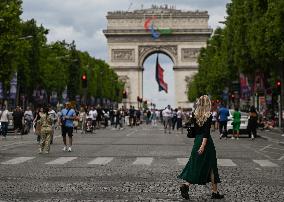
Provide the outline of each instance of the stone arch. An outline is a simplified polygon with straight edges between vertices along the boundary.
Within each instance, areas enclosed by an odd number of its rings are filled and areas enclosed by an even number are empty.
[[[139,54],[138,57],[138,63],[139,67],[142,67],[146,59],[151,55],[155,53],[162,53],[168,56],[172,61],[175,67],[177,64],[177,46],[139,46],[138,49]]]
[[[188,102],[187,93],[188,87],[187,82],[198,70],[197,58],[201,48],[206,46],[208,38],[211,36],[213,30],[208,25],[209,16],[207,11],[184,11],[169,7],[152,7],[152,8],[129,11],[115,11],[107,13],[107,29],[102,31],[107,39],[109,59],[108,63],[113,70],[118,74],[120,78],[126,82],[126,86],[129,96],[124,102],[126,106],[133,105],[138,106],[137,96],[141,97],[143,90],[142,84],[143,82],[143,63],[152,53],[162,53],[168,56],[172,61],[174,65],[174,83],[176,106],[187,108],[193,106]],[[145,28],[146,20],[152,18],[156,29],[159,33],[159,37],[153,37],[153,32],[151,33],[149,29]]]

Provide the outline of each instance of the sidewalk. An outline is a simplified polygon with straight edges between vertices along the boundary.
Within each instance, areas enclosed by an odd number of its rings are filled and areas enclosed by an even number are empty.
[[[257,131],[259,136],[260,136],[265,139],[267,139],[267,140],[272,142],[277,143],[284,146],[284,132],[279,128],[273,128],[275,129],[267,130],[259,130]]]

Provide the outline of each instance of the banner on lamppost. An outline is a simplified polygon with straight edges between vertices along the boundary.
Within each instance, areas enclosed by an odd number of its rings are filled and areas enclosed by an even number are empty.
[[[52,91],[50,99],[50,101],[52,104],[56,104],[58,100],[57,97],[57,92],[56,91]]]
[[[240,95],[242,96],[239,96],[243,99],[248,99],[251,95],[251,88],[249,84],[248,79],[244,74],[240,74]]]
[[[67,85],[62,93],[62,96],[63,100],[62,101],[63,103],[67,102]]]
[[[3,90],[3,86],[1,81],[0,84],[0,99],[3,99],[4,97]]]
[[[10,99],[16,99],[17,91],[17,74],[16,72],[13,76],[12,80],[10,82]]]

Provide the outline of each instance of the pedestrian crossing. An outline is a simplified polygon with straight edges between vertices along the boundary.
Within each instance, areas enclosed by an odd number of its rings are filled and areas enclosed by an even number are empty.
[[[17,157],[0,162],[1,165],[16,165],[26,163],[33,163],[38,158],[42,159],[41,160],[40,162],[47,165],[67,165],[71,163],[78,163],[82,164],[82,160],[83,158],[84,164],[89,165],[103,165],[101,166],[107,165],[113,163],[116,159],[120,159],[120,162],[125,160],[125,162],[134,166],[150,166],[155,164],[161,160],[161,158],[155,157],[139,157],[133,158],[107,157],[97,157],[93,159],[76,157],[58,157],[54,159],[47,158],[35,157]],[[260,159],[256,160],[252,159],[253,160],[248,160],[256,166],[256,167],[273,168],[279,167],[279,165],[269,160],[265,159]],[[231,159],[217,159],[217,163],[219,167],[238,167],[242,166],[242,162],[235,162]],[[163,163],[168,164],[164,161],[170,161],[169,165],[185,166],[188,162],[188,158],[165,158]],[[42,162],[43,159],[48,162]]]
[[[46,164],[53,165],[62,165],[67,163],[73,160],[77,159],[77,157],[60,157],[52,161],[46,163]]]

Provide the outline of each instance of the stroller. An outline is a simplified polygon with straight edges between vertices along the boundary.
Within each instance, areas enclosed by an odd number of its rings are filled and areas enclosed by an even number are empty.
[[[86,123],[85,128],[85,133],[89,133],[87,132],[93,133],[93,128],[94,130],[92,122],[92,118],[87,118],[86,122],[85,125]]]

